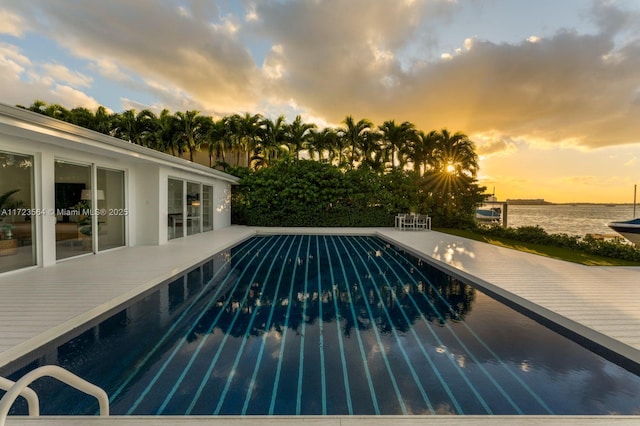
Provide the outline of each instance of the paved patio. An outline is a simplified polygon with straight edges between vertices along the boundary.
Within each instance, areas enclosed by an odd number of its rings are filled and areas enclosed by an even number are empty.
[[[171,241],[168,245],[126,248],[64,261],[52,267],[25,270],[0,277],[0,369],[49,342],[64,340],[82,325],[116,310],[129,300],[148,292],[161,282],[218,252],[258,233],[316,233],[378,235],[397,245],[438,262],[440,266],[461,279],[478,283],[498,297],[512,301],[533,313],[560,325],[569,332],[584,336],[632,363],[640,364],[640,267],[588,267],[497,247],[441,233],[401,231],[389,228],[351,228],[329,229],[301,228],[258,228],[233,226],[222,230]],[[565,417],[561,418],[537,417],[524,417],[517,420],[518,424],[553,424],[561,419],[578,424],[621,422],[632,421],[640,424],[640,417]],[[385,424],[390,419],[336,417],[332,418],[303,418],[306,423],[326,425]],[[487,418],[428,418],[440,424],[494,424],[502,416]],[[70,418],[10,419],[7,424],[73,424]],[[158,424],[159,418],[134,419],[113,418],[91,423],[101,424]],[[264,424],[272,420],[282,424],[285,420],[253,418],[217,419],[224,424]],[[185,424],[204,424],[213,420],[192,418],[179,421]],[[404,418],[398,424],[418,424],[426,419]],[[514,418],[505,417],[504,423],[514,424]]]

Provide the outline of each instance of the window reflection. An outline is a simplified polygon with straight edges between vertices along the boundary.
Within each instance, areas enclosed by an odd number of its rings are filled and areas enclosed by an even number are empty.
[[[168,196],[167,200],[168,204],[168,240],[184,236],[183,215],[183,181],[174,179],[168,179]]]
[[[92,252],[93,246],[91,204],[91,167],[87,165],[79,165],[56,160],[55,165],[55,173],[56,255],[57,260]]]
[[[35,206],[33,200],[33,156],[10,153],[0,151],[0,273],[25,267],[35,265],[35,247],[33,237],[35,233],[35,220],[30,213]]]
[[[213,187],[207,185],[203,185],[202,194],[202,231],[204,232],[209,231],[213,229]]]
[[[202,203],[200,191],[200,184],[197,183],[187,182],[187,203],[186,207],[187,213],[187,235],[191,235],[196,233],[200,233]]]

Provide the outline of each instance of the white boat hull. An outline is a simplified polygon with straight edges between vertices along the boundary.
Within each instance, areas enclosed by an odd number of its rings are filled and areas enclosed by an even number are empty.
[[[608,224],[609,227],[620,234],[635,245],[640,247],[640,218],[632,220],[621,222],[613,222]]]
[[[477,209],[475,217],[477,221],[486,222],[499,222],[501,219],[501,213],[495,210],[491,209]]]

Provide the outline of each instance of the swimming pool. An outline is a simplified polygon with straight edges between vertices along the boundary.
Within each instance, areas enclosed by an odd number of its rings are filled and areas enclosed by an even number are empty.
[[[112,414],[238,414],[330,415],[335,414],[582,414],[635,413],[639,411],[640,378],[493,299],[378,238],[368,237],[283,235],[256,237],[220,254],[160,287],[157,291],[51,352],[43,353],[39,361],[15,374],[45,363],[57,363],[105,389],[110,396]],[[95,413],[94,401],[45,378],[34,385],[43,396],[42,414]],[[17,405],[14,412],[26,409]]]

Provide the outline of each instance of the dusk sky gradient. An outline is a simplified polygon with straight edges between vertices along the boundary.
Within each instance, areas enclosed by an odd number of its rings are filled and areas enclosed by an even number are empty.
[[[423,131],[445,128],[466,133],[475,142],[480,158],[479,180],[500,198],[542,198],[556,202],[633,202],[633,184],[640,184],[640,0],[367,0],[249,1],[240,0],[144,1],[1,0],[0,5],[0,103],[29,105],[36,99],[71,107],[104,105],[117,113],[129,108],[180,111],[196,109],[215,118],[236,113],[259,113],[274,119],[282,113],[291,121],[297,114],[321,127],[340,125],[347,114],[382,124],[384,120],[410,121]]]

